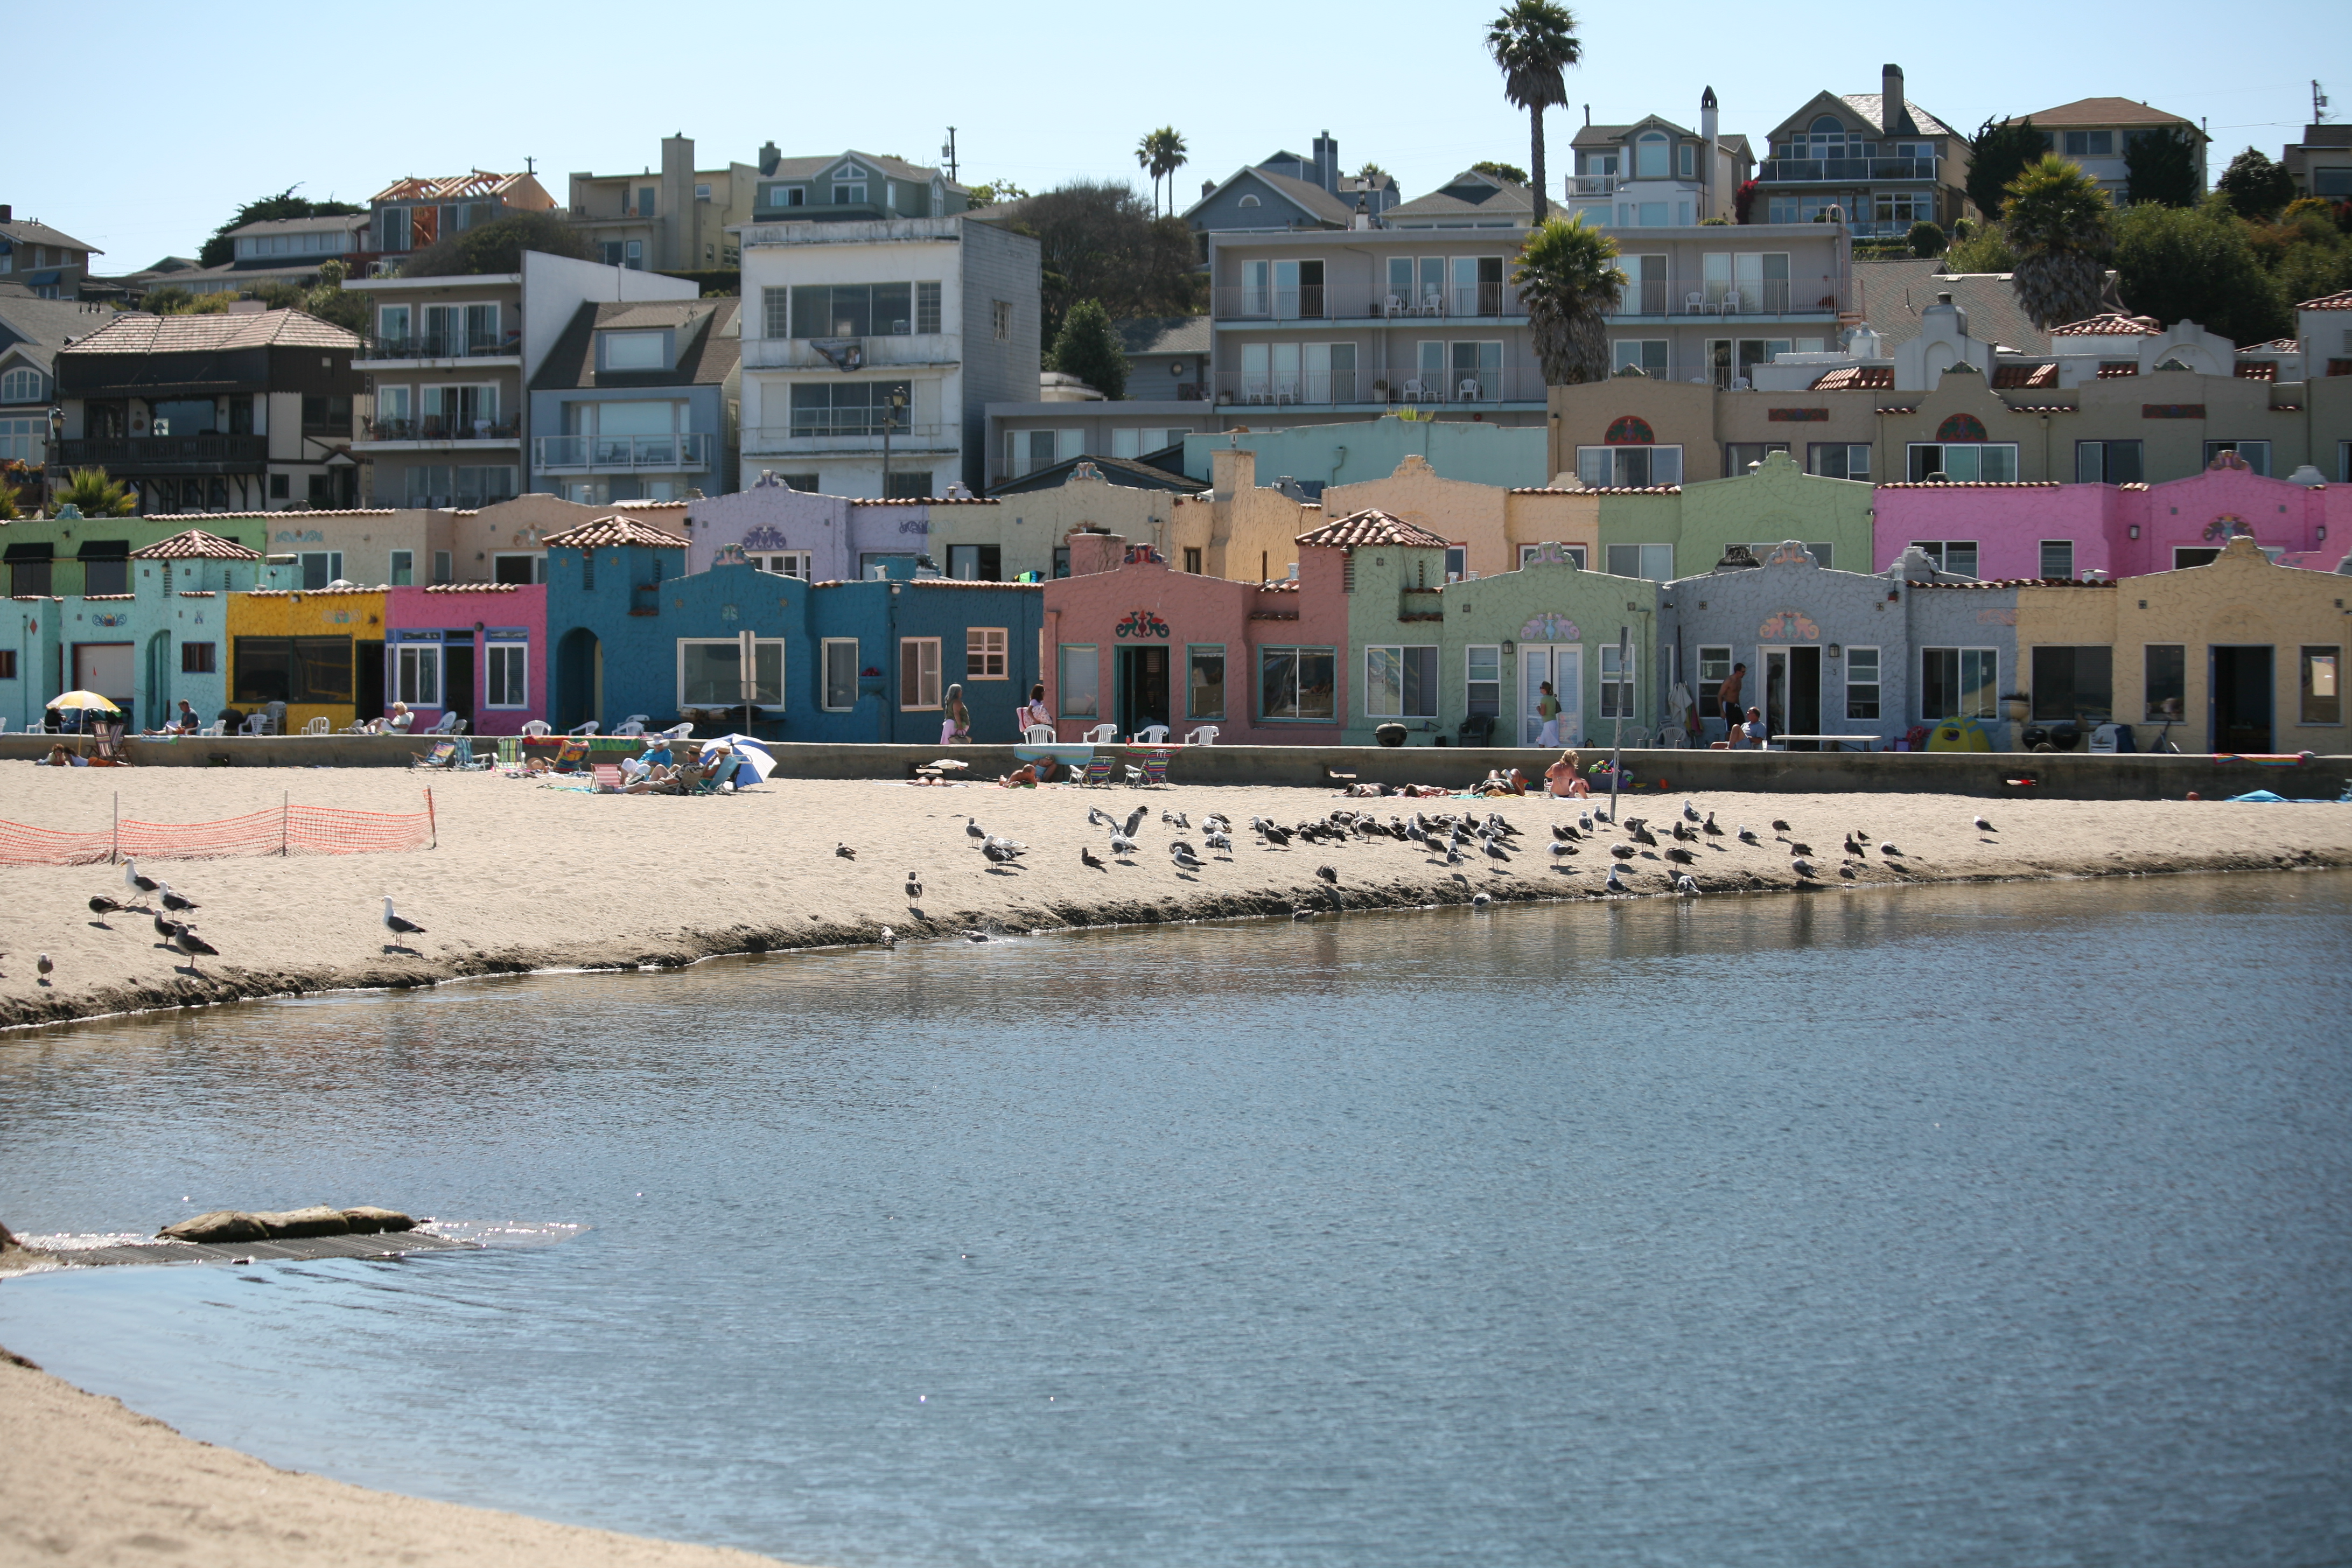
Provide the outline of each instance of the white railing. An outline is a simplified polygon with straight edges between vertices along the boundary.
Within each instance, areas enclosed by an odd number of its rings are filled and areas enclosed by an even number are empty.
[[[555,437],[534,438],[534,465],[541,472],[571,469],[589,471],[650,469],[675,470],[704,469],[709,466],[712,437],[709,434],[690,433],[663,436]]]

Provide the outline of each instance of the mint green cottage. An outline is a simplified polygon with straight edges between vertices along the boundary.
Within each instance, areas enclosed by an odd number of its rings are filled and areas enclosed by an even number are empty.
[[[1597,527],[1602,559],[1593,563],[1613,573],[1664,581],[1711,572],[1733,543],[1748,550],[1759,560],[1787,539],[1803,542],[1821,567],[1868,573],[1873,560],[1873,487],[1868,483],[1807,474],[1787,452],[1773,450],[1738,477],[1679,485],[1600,489]]]

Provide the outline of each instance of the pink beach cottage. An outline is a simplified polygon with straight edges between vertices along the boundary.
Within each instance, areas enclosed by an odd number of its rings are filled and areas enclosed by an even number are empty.
[[[1219,744],[1338,744],[1345,723],[1348,609],[1341,584],[1344,551],[1303,551],[1297,579],[1261,585],[1171,570],[1160,550],[1114,534],[1084,531],[1067,535],[1071,575],[1044,584],[1046,698],[1061,741],[1078,742],[1107,723],[1123,739],[1163,724],[1179,743],[1209,729]]]
[[[547,588],[545,584],[507,584],[474,582],[386,589],[383,692],[386,710],[394,700],[404,700],[416,714],[416,730],[431,729],[450,710],[467,721],[467,732],[478,735],[514,735],[547,714]]]
[[[1874,553],[1877,569],[1891,567],[1907,547],[1921,547],[1940,569],[1989,580],[2137,576],[2210,563],[2232,537],[2249,536],[2280,565],[2333,572],[2352,550],[2352,486],[2324,484],[2311,469],[2284,480],[2257,474],[2235,452],[2223,451],[2200,473],[2159,484],[1900,483],[1883,485],[1874,492]]]

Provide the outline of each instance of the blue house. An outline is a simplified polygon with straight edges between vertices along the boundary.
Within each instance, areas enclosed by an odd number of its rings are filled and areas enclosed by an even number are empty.
[[[724,492],[735,489],[735,442],[727,410],[739,383],[738,300],[583,301],[530,380],[531,489],[598,507],[628,500],[682,500],[692,491]]]
[[[937,742],[947,688],[961,685],[976,741],[1003,742],[1017,739],[1016,710],[1035,680],[1042,620],[1042,586],[913,577],[814,584],[756,567],[740,550],[723,550],[707,572],[684,574],[686,540],[616,515],[548,538],[549,639],[555,652],[550,718],[564,730],[594,719],[609,729],[638,713],[661,725],[687,717],[701,730],[742,728],[747,696],[754,710],[751,731],[782,741]]]

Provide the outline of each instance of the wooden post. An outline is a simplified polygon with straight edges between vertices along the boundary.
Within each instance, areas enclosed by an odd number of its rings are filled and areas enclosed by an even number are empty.
[[[114,793],[113,806],[113,818],[111,829],[110,858],[110,864],[115,863],[120,859],[119,840],[120,811],[119,806],[119,791]]]
[[[290,837],[290,793],[281,791],[281,858],[288,856]]]
[[[431,842],[427,847],[437,849],[437,818],[436,815],[432,790],[428,785],[425,790],[425,804],[427,807],[428,826],[431,836]]]

